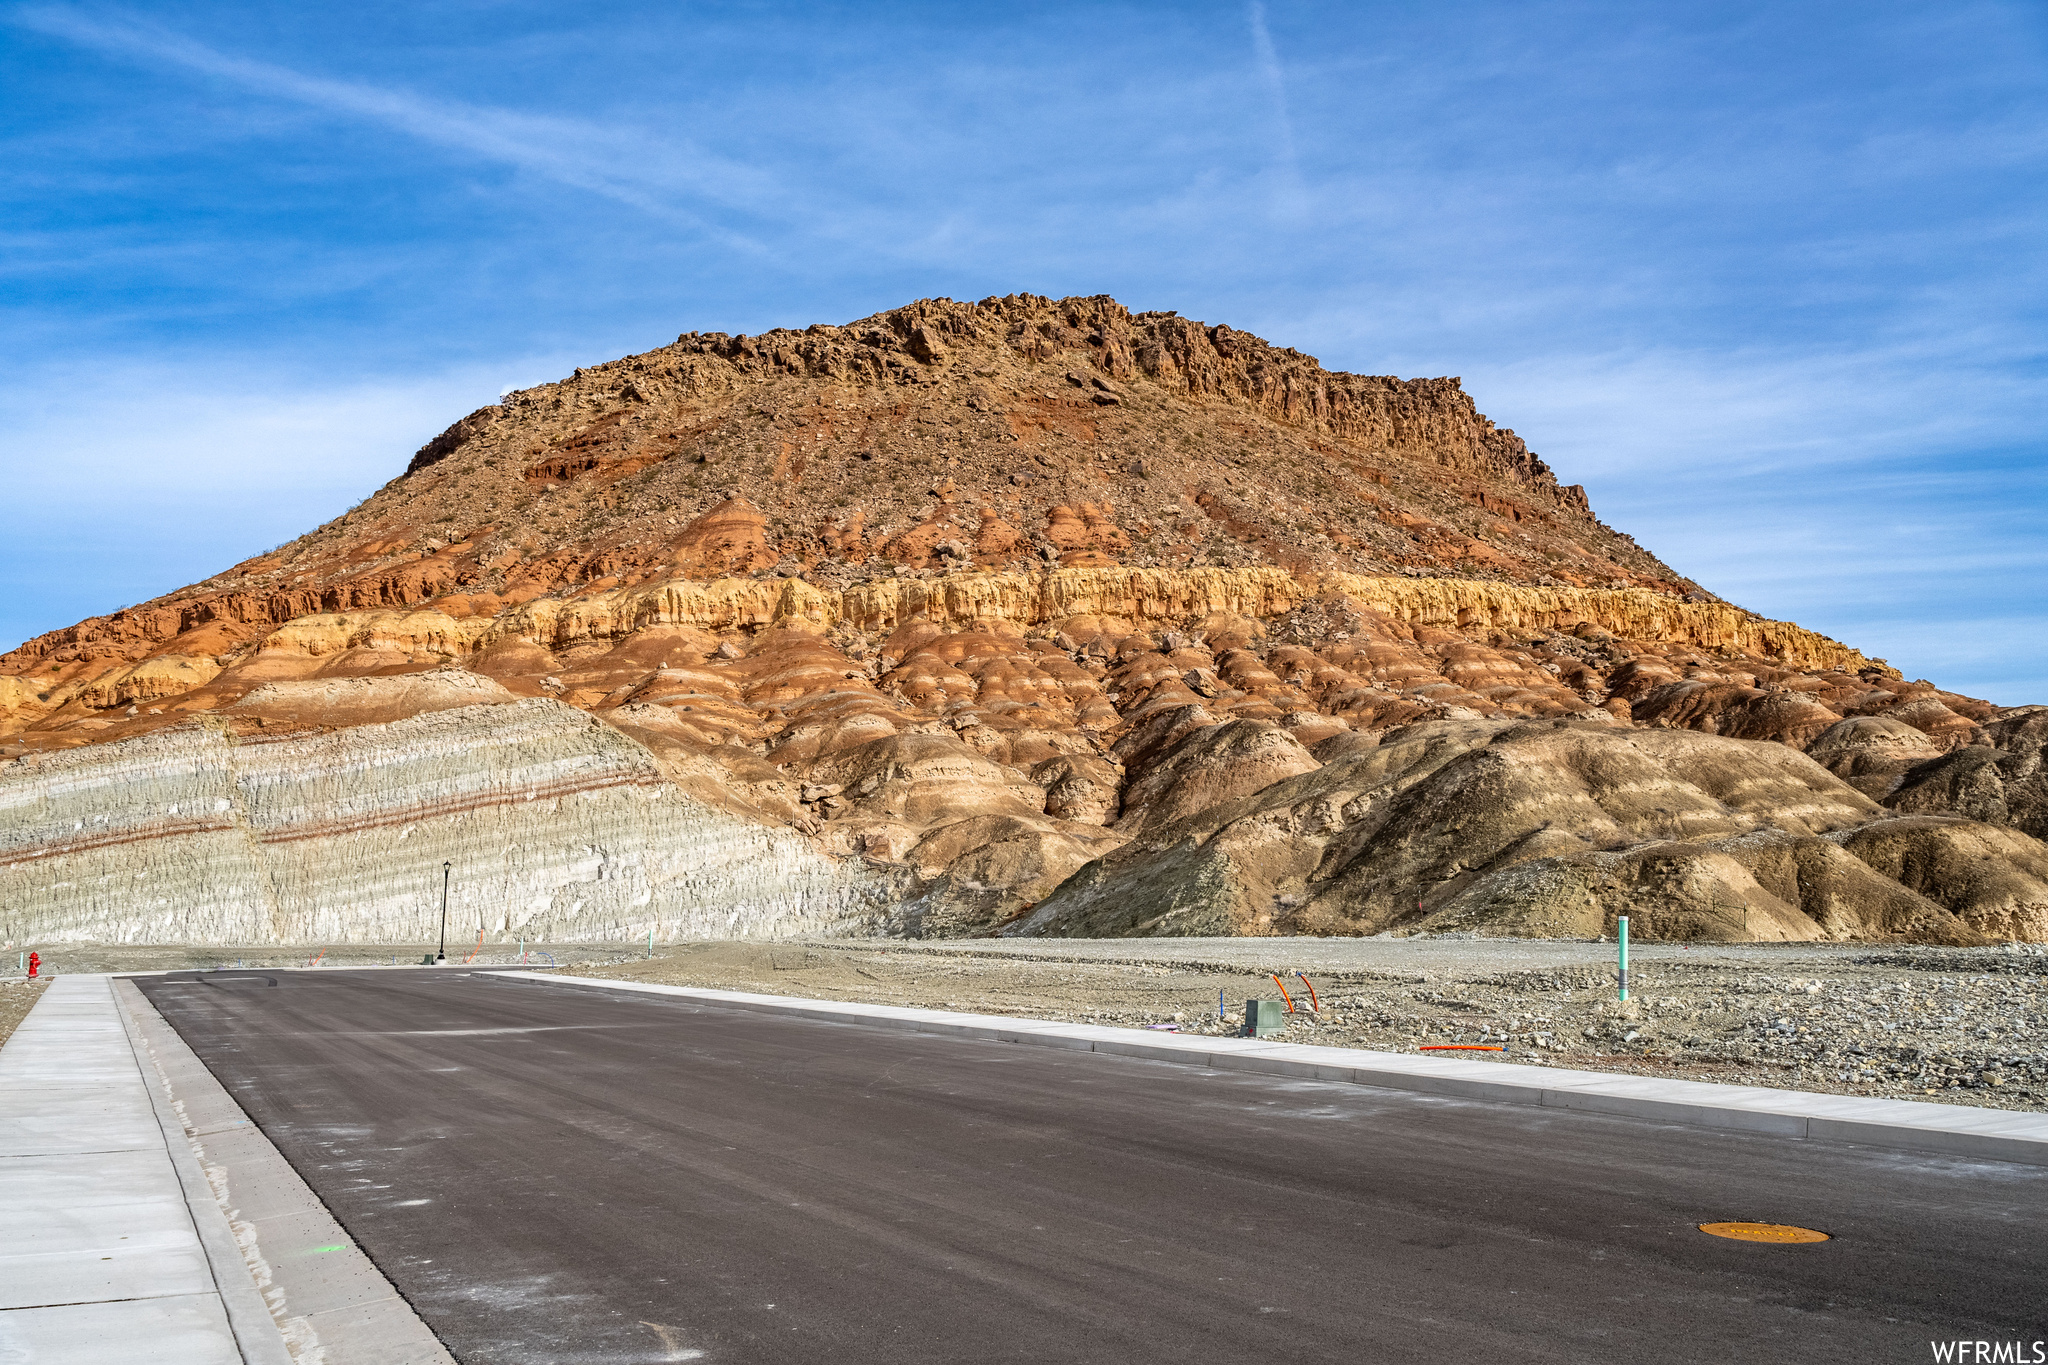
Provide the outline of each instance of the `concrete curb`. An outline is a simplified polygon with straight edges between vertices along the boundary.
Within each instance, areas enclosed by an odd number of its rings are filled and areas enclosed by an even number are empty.
[[[301,973],[323,973],[353,971],[396,971],[419,970],[476,972],[510,970],[519,964],[490,963],[462,964],[450,962],[433,968],[417,963],[383,964],[339,964],[314,967],[251,967],[143,969],[97,974],[113,979],[131,979],[167,976],[186,973],[202,976],[249,975],[284,972]],[[559,970],[546,964],[527,964],[523,969],[537,972]]]
[[[1159,1060],[1283,1077],[1341,1082],[1443,1096],[1564,1109],[1797,1138],[1826,1140],[1955,1157],[2048,1165],[2048,1115],[1750,1087],[1234,1038],[1215,1038],[972,1014],[516,971],[493,971],[494,978],[674,996],[803,1018]]]
[[[247,1365],[288,1360],[287,1352],[230,1240],[223,1260],[221,1213],[201,1177],[195,1191],[193,1155],[163,1119],[160,1094],[105,976],[73,974],[56,979],[0,1051],[0,1206],[9,1209],[8,1237],[0,1238],[0,1360],[49,1361],[147,1360],[172,1365]]]
[[[118,987],[114,993],[116,1009],[148,1091],[156,1118],[182,1188],[237,1345],[246,1365],[291,1365],[293,1356],[250,1271],[225,1213],[216,1197],[169,1093],[169,1081],[139,1029],[134,1010],[141,998],[124,999]],[[132,993],[133,986],[118,982]]]
[[[207,1249],[222,1285],[237,1277],[274,1337],[290,1346],[292,1359],[317,1360],[326,1365],[454,1365],[446,1349],[308,1185],[132,981],[121,980],[114,987],[140,1058],[146,1052],[161,1083],[152,1087],[171,1147],[184,1153],[181,1168],[197,1221],[208,1221],[200,1202],[210,1210],[233,1274],[209,1242]],[[238,1338],[244,1328],[224,1290]]]

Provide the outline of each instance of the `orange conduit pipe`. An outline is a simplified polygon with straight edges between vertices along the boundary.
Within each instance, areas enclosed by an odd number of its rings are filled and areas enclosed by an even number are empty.
[[[1506,1051],[1505,1046],[1499,1045],[1452,1044],[1454,1045],[1418,1045],[1418,1051],[1453,1050],[1463,1050]]]
[[[464,965],[471,963],[480,952],[485,930],[480,928],[479,935],[476,947],[469,956],[464,961]]]
[[[1295,1012],[1295,1006],[1293,1001],[1280,977],[1276,974],[1268,974],[1280,990],[1287,1005],[1287,1009],[1289,1013]]]
[[[1313,1011],[1319,1013],[1320,1009],[1319,999],[1312,983],[1303,972],[1297,970],[1295,974],[1307,988],[1311,999],[1311,1007]]]

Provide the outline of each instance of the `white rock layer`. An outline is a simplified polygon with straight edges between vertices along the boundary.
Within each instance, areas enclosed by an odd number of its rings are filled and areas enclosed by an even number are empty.
[[[885,917],[885,885],[872,871],[821,855],[797,834],[712,809],[665,781],[650,753],[605,723],[556,701],[534,700],[443,711],[328,733],[239,738],[212,721],[119,743],[21,759],[0,766],[0,942],[343,943],[430,941],[439,933],[443,861],[451,862],[448,931],[451,944],[520,936],[548,941],[636,938],[754,937],[878,931]]]

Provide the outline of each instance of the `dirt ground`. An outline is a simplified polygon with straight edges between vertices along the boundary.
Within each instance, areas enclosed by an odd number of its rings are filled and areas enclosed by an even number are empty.
[[[1325,951],[1332,941],[1238,940],[1206,952],[1188,943],[1075,943],[1026,951],[847,943],[710,943],[658,948],[656,959],[570,966],[582,975],[1134,1027],[1173,1025],[1181,1032],[1220,1035],[1240,1032],[1245,999],[1293,997],[1288,1041],[1402,1052],[1455,1043],[1501,1046],[1505,1053],[1470,1053],[1476,1058],[1737,1084],[2048,1111],[2048,1024],[2042,978],[2048,958],[2037,951],[1730,948],[1692,954],[1665,949],[1631,966],[1631,1001],[1618,1001],[1611,945],[1560,945],[1589,951],[1543,952],[1480,941],[1374,954]],[[1382,965],[1317,969],[1310,958],[1381,957]]]
[[[47,985],[45,981],[12,980],[0,982],[0,1047],[4,1044],[40,997]]]

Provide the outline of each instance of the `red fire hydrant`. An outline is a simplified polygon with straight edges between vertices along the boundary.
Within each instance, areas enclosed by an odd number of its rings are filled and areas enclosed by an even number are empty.
[[[39,953],[31,952],[28,958],[28,979],[35,979],[38,974],[40,963]]]

